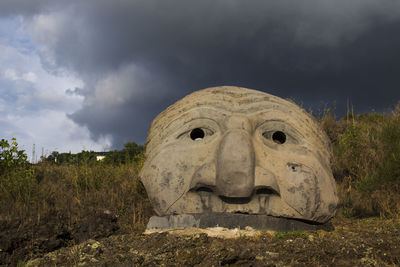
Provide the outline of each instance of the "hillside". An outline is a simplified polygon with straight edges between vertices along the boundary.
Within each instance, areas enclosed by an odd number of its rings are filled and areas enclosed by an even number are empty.
[[[143,235],[143,230],[153,211],[144,189],[137,177],[143,162],[143,147],[131,146],[136,152],[128,154],[128,145],[123,153],[113,152],[118,160],[96,161],[92,153],[80,153],[78,157],[58,163],[53,160],[46,160],[34,165],[29,164],[23,151],[19,150],[17,140],[1,140],[0,153],[0,265],[23,265],[32,259],[40,258],[30,263],[49,265],[75,265],[82,263],[99,266],[114,263],[144,265],[166,264],[208,265],[240,264],[247,265],[274,265],[279,266],[291,264],[307,265],[311,264],[330,265],[400,265],[400,194],[400,105],[387,114],[370,113],[354,116],[350,114],[339,120],[327,110],[319,120],[332,141],[335,160],[333,168],[340,200],[336,218],[332,222],[336,229],[331,232],[319,231],[315,232],[265,233],[257,237],[239,237],[239,241],[232,239],[221,239],[204,235],[180,236],[164,234]]]

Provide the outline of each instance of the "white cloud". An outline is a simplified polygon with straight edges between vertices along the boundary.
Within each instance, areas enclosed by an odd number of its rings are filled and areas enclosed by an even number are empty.
[[[104,137],[96,142],[93,141],[87,128],[79,126],[66,116],[82,107],[83,97],[75,94],[66,94],[66,90],[73,90],[84,87],[83,81],[68,72],[62,70],[56,74],[48,72],[41,63],[37,48],[27,33],[23,36],[24,29],[22,20],[13,20],[9,25],[14,26],[7,29],[0,27],[0,52],[0,108],[0,138],[8,139],[15,137],[30,158],[33,144],[36,144],[37,151],[43,147],[45,151],[78,152],[83,149],[90,150],[103,150],[105,146],[110,145],[111,137]],[[20,38],[24,37],[24,42],[16,44],[13,40],[13,32],[18,32]],[[42,20],[43,26],[48,22]],[[53,26],[48,25],[50,31]]]
[[[8,85],[0,87],[0,92],[2,92],[2,96],[7,95],[16,101],[13,103],[9,103],[11,110],[31,113],[32,109],[51,108],[55,110],[59,110],[68,113],[74,112],[82,105],[83,97],[76,95],[67,95],[65,92],[69,89],[79,88],[83,86],[83,82],[79,79],[70,74],[66,73],[57,75],[49,73],[42,67],[39,56],[35,54],[23,54],[13,47],[0,45],[0,49],[6,52],[2,54],[3,61],[7,63],[0,66],[0,83],[2,81]]]
[[[43,109],[30,115],[20,116],[10,115],[7,117],[7,121],[12,123],[14,137],[22,144],[28,155],[31,157],[33,143],[36,147],[36,153],[41,153],[42,148],[50,153],[52,151],[71,152],[78,152],[82,150],[88,150],[101,151],[110,145],[112,141],[110,137],[104,137],[96,142],[90,139],[90,134],[87,128],[78,126],[71,120],[67,118],[65,113],[61,111],[47,110]]]
[[[27,81],[30,82],[35,83],[37,80],[38,79],[36,74],[32,72],[26,72],[28,73],[24,73],[21,77],[22,79]]]
[[[4,72],[4,77],[7,79],[14,80],[18,80],[19,78],[15,70],[11,69],[6,69]]]
[[[13,81],[19,80],[23,80],[29,82],[34,83],[36,82],[38,78],[36,74],[35,73],[30,71],[25,73],[19,74],[16,70],[12,69],[6,69],[4,72],[4,78],[9,79]]]

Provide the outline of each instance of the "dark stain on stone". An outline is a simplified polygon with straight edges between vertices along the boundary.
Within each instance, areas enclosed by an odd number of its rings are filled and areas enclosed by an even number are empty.
[[[188,167],[186,164],[178,163],[176,166],[179,170],[184,171],[184,172],[187,171]]]
[[[298,189],[304,192],[304,188],[305,190],[304,185],[302,182],[298,188],[300,188]]]
[[[204,192],[200,192],[200,196],[202,194],[204,194],[207,196],[204,197],[205,196],[201,197],[200,198],[202,203],[202,207],[203,211],[211,211],[211,209],[207,204],[206,206],[206,201],[208,201],[209,203],[210,200],[208,195],[205,194],[207,194],[209,193]]]
[[[305,200],[306,200],[306,204],[304,208],[304,214],[302,215],[305,215],[310,211],[311,207],[311,201],[309,195],[303,192],[303,194],[302,195]]]
[[[150,200],[153,206],[156,210],[159,210],[161,207],[160,203],[158,202],[156,198],[150,198]]]
[[[333,214],[333,213],[335,210],[336,209],[336,205],[332,204],[331,203],[328,207],[328,211]]]
[[[162,182],[160,184],[161,187],[165,187],[169,188],[170,186],[170,182],[172,178],[172,173],[170,172],[166,173],[166,174],[164,173]]]
[[[185,179],[181,176],[179,176],[178,181],[180,187],[183,187],[185,183],[184,180]]]
[[[300,164],[289,162],[288,161],[287,166],[292,172],[297,172],[302,165]]]

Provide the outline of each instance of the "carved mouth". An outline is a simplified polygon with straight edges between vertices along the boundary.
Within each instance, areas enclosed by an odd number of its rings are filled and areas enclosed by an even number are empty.
[[[252,197],[242,197],[238,198],[232,197],[219,196],[220,199],[224,202],[230,204],[248,204],[252,199]]]
[[[274,189],[270,187],[266,186],[260,186],[262,187],[258,187],[254,190],[256,195],[272,195],[274,194],[280,196],[280,194]]]
[[[273,195],[280,196],[280,194],[274,189],[270,187],[266,186],[259,186],[254,189],[252,193],[249,197],[228,197],[220,195],[218,195],[219,199],[223,202],[229,204],[248,204],[253,198],[257,196],[261,200],[265,200],[265,198],[270,196]],[[208,193],[217,195],[213,187],[203,185],[198,187],[191,190],[201,195],[207,194]]]
[[[192,189],[192,191],[199,192],[207,192],[212,193],[215,191],[210,187],[204,186],[200,186],[200,187]]]

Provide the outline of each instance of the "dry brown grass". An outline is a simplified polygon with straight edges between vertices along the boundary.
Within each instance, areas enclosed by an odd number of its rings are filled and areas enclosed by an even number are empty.
[[[398,194],[400,187],[400,103],[391,113],[387,114],[372,113],[359,115],[354,117],[350,115],[340,120],[336,120],[333,116],[328,114],[321,119],[321,123],[331,139],[333,144],[335,160],[333,170],[337,185],[340,202],[338,213],[347,216],[353,216],[362,217],[369,216],[398,217],[400,213],[400,194]]]
[[[29,196],[29,200],[13,199],[6,194],[1,195],[2,208],[0,218],[7,221],[18,219],[24,221],[30,220],[39,222],[43,218],[58,214],[67,220],[70,225],[91,213],[107,211],[118,216],[118,221],[121,227],[127,230],[139,228],[143,228],[152,212],[152,209],[144,189],[137,177],[141,163],[134,163],[123,165],[114,165],[96,164],[83,166],[65,165],[57,165],[44,162],[33,166],[36,191]]]

